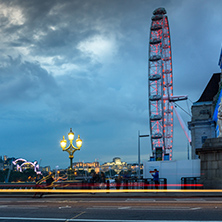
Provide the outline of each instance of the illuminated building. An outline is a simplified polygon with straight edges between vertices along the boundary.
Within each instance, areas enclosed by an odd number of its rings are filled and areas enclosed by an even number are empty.
[[[108,171],[112,169],[113,170],[118,174],[123,170],[127,170],[128,168],[126,167],[128,167],[126,162],[122,162],[121,159],[122,158],[116,157],[114,159],[113,157],[113,162],[107,162],[102,165],[101,166],[101,171],[107,172]]]
[[[222,48],[221,53],[219,59],[219,64],[221,71],[221,73],[214,73],[203,92],[201,96],[197,102],[193,103],[192,110],[192,121],[188,122],[188,126],[191,131],[192,142],[191,147],[192,145],[192,159],[198,158],[198,155],[196,155],[196,149],[200,149],[204,143],[206,139],[218,137],[219,131],[218,132],[217,120],[218,108],[222,97]]]
[[[100,171],[100,166],[99,162],[96,161],[91,163],[87,162],[88,163],[80,162],[74,162],[73,164],[75,172],[76,171],[85,171],[89,173],[91,173],[91,171],[96,171],[94,172],[99,173]]]
[[[222,155],[222,139],[221,132],[222,134],[221,125],[221,113],[222,91],[222,83],[221,78],[222,74],[218,73],[218,85],[217,92],[213,99],[213,108],[212,106],[213,111],[212,122],[213,120],[215,125],[214,134],[216,138],[212,137],[207,138],[201,148],[195,150],[199,157],[201,161],[201,178],[200,182],[203,184],[205,189],[220,189],[222,185],[222,177],[221,179],[222,171],[221,165]],[[222,69],[222,50],[219,61],[219,64],[221,71]]]
[[[14,166],[15,165],[16,166],[16,170],[22,172],[25,170],[30,169],[32,169],[38,174],[42,173],[39,170],[39,163],[38,165],[37,161],[34,161],[33,163],[21,158],[20,158],[18,159],[17,159],[12,162]]]
[[[199,155],[196,155],[196,149],[200,149],[207,138],[215,138],[216,136],[215,130],[216,128],[216,118],[213,118],[214,114],[215,107],[218,100],[218,94],[221,78],[221,73],[214,73],[203,92],[198,101],[194,102],[191,109],[192,113],[192,118],[190,122],[188,122],[188,126],[191,132],[192,141],[191,148],[191,158],[193,159],[197,159]]]
[[[39,169],[42,173],[43,175],[47,175],[50,171],[51,173],[51,169],[50,166],[47,166],[43,167],[39,167]]]
[[[14,168],[12,162],[16,159],[13,157],[9,158],[5,155],[4,154],[3,163],[3,169],[13,169]]]
[[[122,162],[120,157],[114,157],[112,162],[107,162],[101,165],[100,164],[99,162],[86,163],[82,162],[74,162],[73,166],[75,171],[85,171],[89,173],[91,173],[91,171],[95,171],[96,173],[103,172],[110,172],[108,171],[113,170],[118,174],[122,171],[132,170],[132,171],[136,170],[133,168],[138,167],[138,166],[134,164],[129,165],[125,162]]]

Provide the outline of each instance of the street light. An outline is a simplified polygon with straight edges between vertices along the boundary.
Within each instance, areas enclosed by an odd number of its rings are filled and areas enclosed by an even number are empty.
[[[140,138],[143,137],[149,137],[149,135],[140,135],[140,131],[138,131],[138,165],[139,169],[138,173],[138,177],[140,180]]]
[[[70,132],[68,134],[68,138],[70,142],[70,144],[67,148],[66,146],[67,144],[67,140],[66,142],[64,135],[63,138],[60,142],[61,147],[63,151],[67,151],[69,153],[70,163],[70,170],[72,170],[72,161],[74,156],[74,152],[78,150],[80,150],[80,149],[82,145],[82,139],[81,141],[79,134],[78,137],[76,140],[76,146],[77,146],[76,148],[73,144],[74,137],[74,133],[72,132],[72,128],[70,128]]]

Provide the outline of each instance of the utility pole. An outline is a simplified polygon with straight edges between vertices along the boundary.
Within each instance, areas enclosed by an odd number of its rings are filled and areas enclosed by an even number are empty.
[[[139,167],[138,174],[138,178],[139,180],[141,175],[140,174],[140,138],[143,137],[149,137],[149,135],[140,135],[140,131],[138,129],[138,169]]]

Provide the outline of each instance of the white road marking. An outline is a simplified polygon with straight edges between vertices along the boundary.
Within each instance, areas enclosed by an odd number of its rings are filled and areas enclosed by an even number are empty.
[[[203,209],[201,207],[197,207],[195,208],[191,208],[191,210],[196,210]]]
[[[128,206],[124,207],[112,206],[96,206],[92,207],[88,207],[87,210],[117,210],[125,210],[142,211],[173,211],[186,211],[203,209],[200,207],[193,208],[189,207],[185,207],[171,208],[173,207],[166,208],[162,207],[158,208],[154,207],[142,207],[134,206],[136,207]]]
[[[65,205],[67,206],[62,206],[58,208],[60,209],[71,208],[71,206]]]

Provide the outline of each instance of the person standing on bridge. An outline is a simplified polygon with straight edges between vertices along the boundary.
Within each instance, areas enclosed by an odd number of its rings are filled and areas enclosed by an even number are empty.
[[[155,183],[155,189],[158,189],[159,181],[159,174],[157,170],[158,169],[154,169],[154,174],[152,174],[154,183]]]

